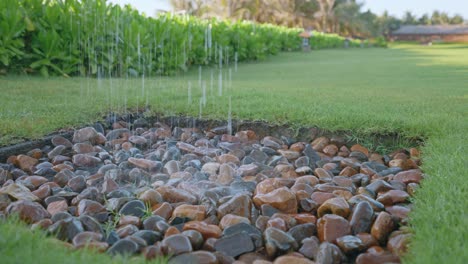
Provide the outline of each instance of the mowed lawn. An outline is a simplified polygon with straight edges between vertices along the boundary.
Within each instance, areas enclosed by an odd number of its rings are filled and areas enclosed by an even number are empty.
[[[417,195],[410,223],[414,236],[405,263],[468,263],[468,214],[467,154],[468,138],[468,45],[444,45],[424,46],[405,44],[397,44],[388,49],[353,49],[323,50],[306,53],[283,53],[262,62],[239,64],[236,72],[234,65],[223,67],[221,78],[218,69],[201,68],[201,78],[197,66],[187,73],[172,77],[148,76],[144,78],[102,80],[78,78],[0,77],[0,145],[10,144],[26,138],[36,138],[62,128],[76,127],[100,119],[108,110],[121,112],[131,109],[149,107],[151,112],[169,115],[186,115],[222,119],[228,119],[229,104],[233,119],[264,120],[275,123],[284,123],[294,126],[316,126],[331,130],[348,130],[353,137],[362,139],[371,134],[399,133],[402,137],[401,143],[410,138],[424,138],[423,155],[423,168],[427,177]],[[201,99],[205,85],[206,105]],[[0,249],[5,244],[0,238]]]

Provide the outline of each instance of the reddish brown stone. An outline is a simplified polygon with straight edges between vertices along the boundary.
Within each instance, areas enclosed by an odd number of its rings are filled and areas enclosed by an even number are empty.
[[[387,244],[387,249],[388,247],[389,251],[398,256],[402,256],[403,255],[407,252],[410,239],[411,235],[406,233],[403,233],[399,231],[397,231],[391,234]]]
[[[360,144],[356,144],[352,146],[350,150],[352,151],[350,152],[358,151],[366,155],[367,156],[369,156],[369,150],[361,145]]]
[[[411,183],[418,183],[418,185],[423,178],[422,176],[422,172],[418,169],[414,169],[412,170],[404,171],[399,173],[394,176],[393,180],[400,181],[406,184]]]
[[[137,227],[141,225],[141,221],[139,217],[130,215],[121,215],[119,221],[118,225],[119,227],[128,225],[132,225],[137,226]]]
[[[30,157],[25,155],[18,155],[16,158],[16,162],[15,164],[21,169],[26,172],[32,173],[31,172],[33,171],[31,171],[34,166],[38,164],[39,161],[35,158]]]
[[[333,144],[328,144],[330,145],[325,146],[322,151],[323,151],[323,153],[331,157],[335,156],[338,152],[338,148],[337,146]]]
[[[219,224],[219,225],[221,229],[225,229],[225,228],[239,223],[243,223],[250,224],[250,222],[248,218],[239,216],[232,214],[228,214],[223,217],[222,218]]]
[[[371,234],[378,240],[381,245],[385,245],[386,242],[389,235],[393,230],[394,228],[394,224],[392,219],[390,215],[386,212],[380,212],[371,229]]]
[[[339,174],[339,176],[345,176],[350,177],[358,173],[358,171],[357,171],[351,167],[347,166],[349,167],[346,167],[342,170],[341,171]]]
[[[49,218],[50,215],[39,203],[26,200],[22,200],[11,203],[6,209],[7,215],[17,214],[20,219],[28,223],[34,223],[39,221],[45,218]]]
[[[171,217],[173,209],[171,205],[169,203],[165,202],[161,204],[158,207],[153,210],[152,214],[160,216],[167,220],[168,219]]]
[[[282,187],[271,192],[267,194],[257,194],[253,199],[254,202],[258,209],[262,204],[268,204],[285,213],[293,213],[291,214],[297,213],[297,202],[295,194],[290,190],[286,187]]]
[[[66,212],[68,208],[68,204],[67,204],[66,200],[59,200],[61,201],[57,201],[50,203],[47,207],[47,211],[51,214],[49,215],[54,215],[59,212]]]
[[[204,238],[204,239],[213,238],[218,238],[221,236],[222,232],[220,228],[218,226],[214,225],[206,224],[205,222],[197,221],[192,221],[187,223],[186,223],[183,228],[184,232],[186,230],[195,230],[201,233]]]
[[[401,203],[406,201],[409,197],[408,193],[400,190],[390,190],[378,196],[377,201],[380,202],[386,206],[395,204],[396,203]]]
[[[298,224],[312,223],[316,224],[317,220],[317,219],[313,214],[307,213],[303,213],[299,214],[294,214],[293,216]]]
[[[317,214],[318,212],[318,217],[322,217],[326,214],[333,214],[341,216],[345,218],[349,215],[351,211],[348,204],[345,199],[341,197],[336,197],[338,198],[332,198],[325,201],[318,209]]]
[[[184,204],[175,208],[172,214],[172,218],[179,217],[184,217],[197,221],[202,221],[206,216],[206,207],[202,205],[192,205]]]
[[[319,137],[312,141],[311,144],[312,148],[316,151],[322,151],[324,147],[328,145],[330,141],[328,138],[324,137]]]
[[[318,236],[321,242],[335,242],[337,238],[347,235],[351,234],[350,226],[347,220],[340,216],[331,214],[327,214],[318,220],[317,225],[318,232]]]
[[[311,196],[311,200],[315,202],[316,204],[321,205],[326,201],[333,198],[337,197],[338,196],[332,193],[323,192],[319,192],[315,191]]]
[[[233,163],[237,165],[240,165],[240,161],[239,158],[233,155],[229,154],[223,154],[217,158],[218,162],[222,164],[225,163]]]
[[[283,219],[279,218],[276,218],[268,220],[266,227],[269,228],[269,227],[273,227],[283,231],[287,231],[288,229],[286,223]]]

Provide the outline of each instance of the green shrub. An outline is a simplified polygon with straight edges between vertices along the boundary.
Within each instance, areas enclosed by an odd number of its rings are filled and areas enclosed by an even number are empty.
[[[301,29],[242,21],[232,22],[225,20],[204,20],[194,17],[165,14],[155,18],[145,17],[129,6],[122,7],[108,3],[104,0],[1,0],[0,5],[0,68],[9,72],[26,72],[39,73],[45,76],[53,75],[112,76],[130,76],[156,74],[168,75],[186,69],[192,65],[221,65],[236,60],[241,61],[260,60],[283,51],[300,50],[301,40],[299,34]],[[342,47],[344,38],[337,35],[317,33],[311,41],[314,49]]]

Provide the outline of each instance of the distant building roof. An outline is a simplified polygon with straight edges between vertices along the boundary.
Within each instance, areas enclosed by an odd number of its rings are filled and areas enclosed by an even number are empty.
[[[392,32],[393,35],[468,35],[468,25],[432,25],[428,26],[424,25],[403,25],[399,29]]]

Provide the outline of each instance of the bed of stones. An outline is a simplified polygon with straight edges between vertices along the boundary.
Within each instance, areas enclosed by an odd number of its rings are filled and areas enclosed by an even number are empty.
[[[171,263],[345,263],[399,263],[401,255],[406,252],[410,236],[405,226],[411,207],[410,201],[424,176],[419,168],[420,162],[418,150],[414,148],[381,155],[372,152],[359,144],[347,145],[342,137],[315,137],[309,141],[297,141],[290,137],[258,136],[255,126],[229,135],[225,126],[206,129],[171,126],[158,122],[150,126],[145,121],[140,127],[129,129],[127,122],[114,122],[109,130],[98,124],[75,131],[71,140],[59,135],[52,137],[51,144],[19,155],[10,156],[0,167],[0,216],[18,215],[34,229],[42,229],[55,236],[70,248],[90,248],[109,254],[141,254],[148,259],[169,255]]]

